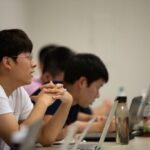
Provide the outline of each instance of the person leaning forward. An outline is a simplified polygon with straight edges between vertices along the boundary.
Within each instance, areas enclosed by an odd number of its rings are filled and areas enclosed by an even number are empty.
[[[0,92],[0,150],[9,150],[11,146],[11,137],[14,132],[19,130],[20,126],[24,125],[28,126],[39,119],[43,119],[45,113],[49,105],[51,105],[57,98],[61,99],[62,103],[52,119],[44,123],[40,131],[39,130],[39,135],[37,141],[38,142],[45,146],[50,145],[54,142],[58,134],[64,125],[72,103],[72,97],[65,89],[62,84],[56,84],[50,83],[39,92],[34,108],[31,102],[30,98],[22,86],[30,83],[32,79],[33,74],[36,64],[31,56],[32,48],[32,42],[24,31],[19,29],[8,29],[0,31]]]

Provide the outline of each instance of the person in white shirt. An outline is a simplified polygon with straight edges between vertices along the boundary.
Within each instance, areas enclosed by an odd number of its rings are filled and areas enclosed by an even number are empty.
[[[72,96],[64,89],[62,84],[56,84],[50,83],[46,86],[42,88],[41,92],[38,94],[35,106],[32,105],[30,98],[22,86],[30,83],[32,79],[34,70],[36,64],[33,60],[31,56],[32,48],[32,43],[31,41],[25,32],[19,29],[8,29],[0,31],[0,92],[0,150],[9,150],[11,146],[11,137],[14,132],[19,130],[20,126],[23,125],[29,126],[36,121],[42,119],[48,106],[52,104],[57,98],[61,99],[62,103],[58,110],[53,119],[48,121],[44,123],[40,131],[38,136],[37,141],[38,142],[45,146],[50,145],[55,141],[60,131],[63,127],[72,104]]]

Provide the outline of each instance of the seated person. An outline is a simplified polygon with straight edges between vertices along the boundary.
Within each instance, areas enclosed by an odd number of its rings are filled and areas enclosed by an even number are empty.
[[[29,96],[26,92],[22,86],[30,83],[32,78],[32,74],[36,65],[31,56],[32,48],[32,43],[28,36],[27,36],[25,32],[19,29],[9,29],[0,31],[0,51],[1,49],[0,58],[0,150],[9,150],[12,144],[11,141],[12,134],[20,129],[20,126],[24,125],[27,126],[32,124],[38,120],[43,120],[44,115],[49,105],[51,105],[55,100],[59,98],[62,102],[60,106],[52,119],[48,121],[43,122],[43,124],[39,132],[38,136],[37,141],[43,145],[49,145],[53,143],[63,127],[69,112],[70,108],[72,104],[72,96],[64,89],[62,84],[56,84],[50,83],[44,88],[41,91],[37,97],[34,107]]]
[[[94,117],[94,118],[101,119],[102,115],[103,117],[107,117],[112,106],[112,101],[107,99],[101,104],[101,105],[95,108],[94,107],[90,107],[90,106],[85,108],[81,107],[80,109],[80,113],[78,113],[78,120],[83,121],[88,121]]]
[[[40,88],[45,81],[45,73],[43,73],[44,63],[45,57],[46,57],[48,52],[51,52],[55,47],[56,49],[57,45],[51,44],[52,45],[48,45],[44,47],[42,47],[40,51],[38,57],[40,70],[41,74],[40,72],[41,75],[35,76],[33,78],[31,84],[25,85],[24,87],[28,94],[31,95],[39,88]]]
[[[37,92],[38,94],[38,90],[36,91],[35,90],[36,89],[40,87],[41,87],[42,83],[46,83],[51,81],[50,80],[56,81],[55,82],[55,84],[58,80],[58,82],[62,82],[64,79],[64,74],[65,68],[67,64],[69,59],[76,53],[68,47],[55,45],[53,45],[55,44],[44,47],[43,50],[42,48],[39,54],[39,60],[42,67],[42,74],[39,81],[39,87],[35,82],[35,81],[31,84],[26,86],[25,88],[29,94],[30,91],[31,96],[36,95]],[[85,121],[87,121],[94,117],[101,118],[100,115],[105,115],[107,116],[112,105],[111,100],[107,101],[103,101],[105,102],[100,106],[96,108],[86,107],[88,108],[80,108],[80,113],[78,113],[78,120]],[[32,94],[31,95],[31,90],[32,92]]]
[[[80,112],[81,107],[86,109],[89,105],[93,103],[95,99],[99,97],[99,90],[108,80],[108,72],[104,64],[100,58],[92,54],[88,54],[84,53],[86,54],[78,54],[74,55],[67,65],[67,66],[65,70],[64,80],[63,82],[66,89],[72,94],[73,98],[73,104],[70,111],[66,122],[66,126],[76,121],[78,122],[79,126],[78,133],[82,132],[87,124],[87,122],[83,121],[77,121],[78,113]],[[52,119],[57,109],[61,103],[61,101],[57,100],[47,109],[45,117],[46,120]],[[106,118],[102,118],[102,119],[95,122],[93,124],[89,131],[90,132],[98,132],[102,131],[103,128],[106,120]],[[109,131],[114,131],[115,129],[115,125],[114,121],[113,121],[109,129]],[[46,86],[45,84],[43,87]]]
[[[41,48],[38,55],[38,59],[39,63],[40,71],[43,72],[45,57],[46,57],[48,52],[53,51],[53,49],[57,48],[59,45],[53,44],[49,44],[51,45],[47,45]]]

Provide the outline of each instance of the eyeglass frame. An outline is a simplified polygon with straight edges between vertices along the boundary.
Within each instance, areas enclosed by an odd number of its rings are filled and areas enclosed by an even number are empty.
[[[33,58],[32,54],[27,55],[29,56],[9,56],[12,58],[26,58],[31,61],[33,60]]]

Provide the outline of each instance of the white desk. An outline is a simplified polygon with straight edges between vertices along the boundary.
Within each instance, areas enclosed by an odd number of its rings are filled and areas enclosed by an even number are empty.
[[[104,142],[102,149],[107,150],[150,150],[150,137],[145,138],[143,137],[135,137],[132,141],[131,139],[128,145],[119,145],[114,142]],[[60,147],[60,145],[54,145],[50,147],[39,147],[35,149],[37,150],[58,150]]]

